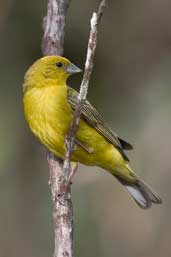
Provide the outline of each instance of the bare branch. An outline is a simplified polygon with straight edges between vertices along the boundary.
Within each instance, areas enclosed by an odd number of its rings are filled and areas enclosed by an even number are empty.
[[[48,153],[47,159],[49,164],[49,170],[50,174],[49,183],[51,190],[53,203],[54,205],[53,215],[54,233],[54,244],[55,244],[53,257],[73,257],[73,211],[71,197],[71,191],[70,184],[66,184],[66,181],[63,170],[63,161],[56,157],[52,153]]]
[[[49,174],[50,172],[49,185],[50,185],[53,203],[53,214],[54,236],[54,253],[53,257],[73,257],[73,211],[71,197],[71,191],[70,184],[66,183],[66,176],[63,170],[63,161],[52,154],[53,153],[47,152],[47,158],[49,166]],[[44,19],[43,28],[44,26],[44,34],[42,42],[42,49],[43,55],[63,55],[64,34],[65,22],[67,10],[69,6],[70,0],[49,0],[48,2],[47,15]]]
[[[63,55],[64,49],[63,50],[64,42],[64,35],[65,23],[67,11],[68,8],[71,0],[48,0],[47,12],[47,16],[45,17],[43,22],[44,34],[42,42],[42,47],[43,55]]]
[[[91,25],[89,39],[88,44],[87,55],[85,64],[85,68],[83,77],[78,98],[78,104],[76,109],[75,110],[72,123],[71,124],[68,134],[66,138],[66,152],[64,164],[64,169],[65,173],[69,176],[70,170],[70,163],[71,155],[74,145],[75,136],[77,129],[79,125],[82,109],[82,106],[85,100],[86,100],[88,89],[90,78],[93,69],[94,61],[94,56],[97,44],[97,39],[98,29],[97,27],[103,13],[103,10],[106,5],[106,0],[102,0],[99,6],[98,11],[93,13],[90,24]]]

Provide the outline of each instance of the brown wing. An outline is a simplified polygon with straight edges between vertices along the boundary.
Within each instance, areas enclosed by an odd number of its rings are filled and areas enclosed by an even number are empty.
[[[105,122],[102,117],[94,107],[86,100],[84,103],[82,113],[82,119],[86,120],[89,125],[93,127],[98,131],[112,144],[118,149],[126,160],[128,160],[128,159],[123,150],[129,150],[133,148],[130,144],[121,139],[109,128]],[[75,90],[69,87],[68,88],[68,101],[73,109],[75,109],[77,105],[78,99],[78,92]]]

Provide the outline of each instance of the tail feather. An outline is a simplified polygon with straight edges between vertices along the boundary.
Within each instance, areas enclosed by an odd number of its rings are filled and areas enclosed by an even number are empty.
[[[133,148],[133,146],[131,144],[120,138],[118,138],[123,149],[126,150],[132,150]]]
[[[157,204],[163,203],[160,197],[155,193],[153,193],[151,189],[143,182],[139,181],[141,180],[136,180],[136,182],[130,182],[126,181],[122,178],[121,177],[117,177],[117,178],[121,184],[125,186],[125,187],[128,191],[128,192],[131,196],[141,208],[146,209],[150,208],[152,204],[152,203]]]

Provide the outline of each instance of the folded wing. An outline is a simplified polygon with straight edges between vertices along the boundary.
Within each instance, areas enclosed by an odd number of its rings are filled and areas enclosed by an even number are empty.
[[[128,143],[122,139],[118,137],[116,133],[112,131],[95,108],[90,104],[88,100],[86,100],[83,105],[82,115],[81,118],[85,120],[87,123],[98,131],[112,144],[118,149],[124,158],[124,159],[128,161],[128,159],[125,153],[124,154],[124,150],[129,150],[133,149],[132,145]],[[76,107],[78,102],[78,92],[75,90],[69,87],[68,88],[68,101],[70,104],[73,110],[75,110]]]

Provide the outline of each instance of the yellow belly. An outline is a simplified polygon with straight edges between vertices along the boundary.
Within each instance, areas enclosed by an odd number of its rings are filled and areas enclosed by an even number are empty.
[[[47,148],[57,156],[64,159],[65,149],[65,137],[67,133],[73,116],[73,112],[70,105],[67,101],[67,86],[52,86],[45,88],[34,88],[25,93],[24,100],[24,105],[25,115],[28,123],[32,131]],[[72,160],[77,161],[83,163],[87,165],[95,165],[100,166],[110,171],[117,170],[122,173],[120,167],[125,167],[125,161],[124,160],[118,150],[103,137],[98,131],[91,127],[83,120],[81,120],[79,126],[76,136],[77,139],[81,142],[94,150],[92,153],[89,153],[81,147],[76,147],[72,154]],[[125,168],[124,168],[123,172],[125,177]]]

